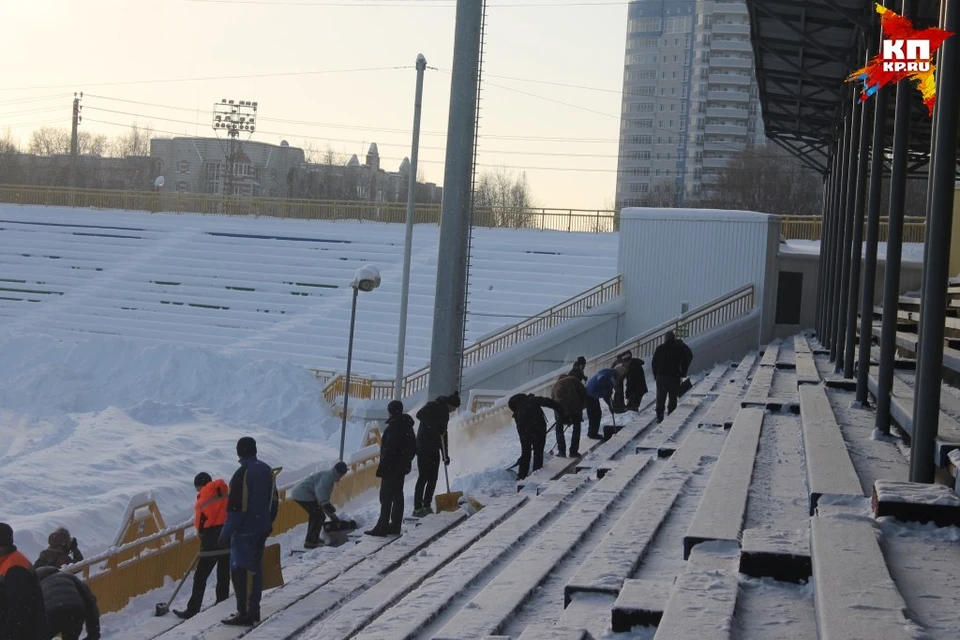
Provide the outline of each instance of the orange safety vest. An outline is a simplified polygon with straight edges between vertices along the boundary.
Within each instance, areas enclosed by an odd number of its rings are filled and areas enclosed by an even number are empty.
[[[32,569],[32,565],[26,557],[20,551],[13,551],[13,552],[1,558],[0,559],[0,577],[6,577],[7,572],[12,568],[18,566],[27,569]]]
[[[206,484],[199,492],[195,506],[195,526],[199,534],[204,529],[225,524],[227,516],[227,504],[229,489],[226,483],[221,478]]]

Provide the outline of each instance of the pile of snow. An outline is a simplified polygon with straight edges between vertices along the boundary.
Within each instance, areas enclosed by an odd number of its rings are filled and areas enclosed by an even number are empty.
[[[236,469],[235,440],[248,434],[257,438],[262,460],[290,471],[332,464],[336,460],[340,420],[332,415],[321,394],[321,385],[308,370],[288,364],[170,344],[146,346],[115,338],[93,338],[79,343],[59,342],[36,336],[0,339],[0,493],[3,497],[0,518],[15,527],[17,545],[32,558],[45,547],[48,533],[58,526],[67,526],[80,542],[85,553],[95,553],[111,545],[130,497],[151,490],[170,526],[189,516],[195,496],[191,480],[200,471],[227,477]],[[348,449],[357,446],[363,426],[353,424],[349,430]]]

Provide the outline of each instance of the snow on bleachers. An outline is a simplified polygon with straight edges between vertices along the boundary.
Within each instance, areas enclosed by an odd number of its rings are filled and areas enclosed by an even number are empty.
[[[362,295],[358,305],[354,370],[359,374],[388,377],[394,374],[403,251],[403,225],[391,225],[81,210],[0,205],[0,314],[8,331],[28,330],[70,340],[97,333],[151,342],[174,341],[230,351],[246,351],[319,369],[344,370],[351,297],[348,285],[358,267],[369,262],[378,266],[384,282],[376,292]],[[467,341],[472,341],[538,313],[616,275],[616,236],[542,231],[475,228],[474,232]],[[437,226],[419,225],[415,228],[405,366],[409,372],[429,363],[439,232]]]

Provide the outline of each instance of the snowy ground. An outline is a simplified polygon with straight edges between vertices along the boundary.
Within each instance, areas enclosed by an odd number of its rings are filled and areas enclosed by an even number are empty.
[[[818,255],[820,250],[820,242],[808,240],[790,239],[784,244],[779,245],[781,253],[813,255]],[[902,262],[908,264],[922,264],[923,258],[923,251],[924,245],[921,243],[904,243],[901,256]],[[878,259],[885,260],[887,248],[887,243],[881,241],[878,245]]]

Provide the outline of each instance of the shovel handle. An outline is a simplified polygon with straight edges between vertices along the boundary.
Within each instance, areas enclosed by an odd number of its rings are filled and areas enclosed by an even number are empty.
[[[185,583],[187,578],[194,569],[198,562],[200,557],[199,552],[195,557],[189,568],[177,586],[177,587],[167,603],[165,608],[169,609],[170,606],[182,587]]]

